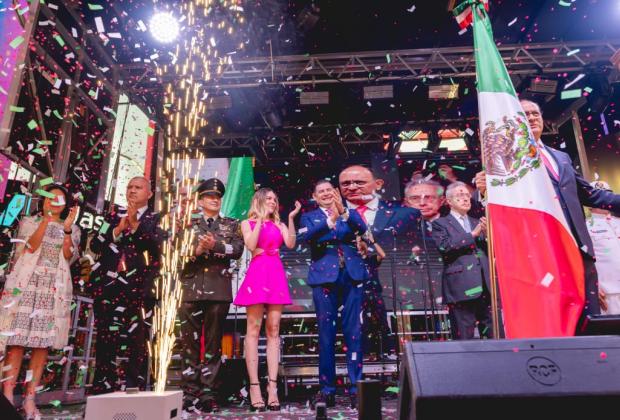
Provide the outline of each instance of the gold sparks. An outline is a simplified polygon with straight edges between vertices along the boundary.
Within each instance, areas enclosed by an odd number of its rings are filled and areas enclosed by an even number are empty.
[[[155,289],[158,304],[154,311],[153,325],[154,341],[147,343],[152,362],[155,381],[154,390],[161,393],[165,390],[168,368],[176,339],[175,326],[177,311],[182,299],[182,291],[179,277],[186,262],[192,257],[194,236],[191,226],[192,215],[197,206],[197,197],[192,197],[192,193],[198,182],[200,169],[206,160],[202,153],[190,154],[196,139],[205,141],[201,131],[209,125],[206,116],[208,109],[203,83],[221,75],[232,62],[232,57],[220,53],[217,48],[221,40],[217,36],[231,37],[236,33],[235,27],[244,22],[242,0],[188,0],[181,3],[175,15],[183,16],[186,27],[181,33],[171,63],[157,67],[157,75],[164,83],[164,106],[166,142],[167,153],[164,167],[160,174],[163,200],[158,204],[163,214],[161,226],[168,235],[163,245],[160,276]],[[192,178],[192,172],[197,169],[191,165],[193,158],[198,160],[198,171]],[[217,127],[218,135],[223,130]],[[222,10],[226,18],[222,20]],[[243,41],[238,46],[243,49]]]

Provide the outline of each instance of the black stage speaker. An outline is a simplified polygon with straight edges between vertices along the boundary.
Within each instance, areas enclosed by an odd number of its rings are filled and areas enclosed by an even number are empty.
[[[401,371],[398,418],[402,420],[451,419],[568,419],[584,420],[608,417],[612,413],[614,418],[620,418],[620,336],[595,336],[545,339],[483,340],[419,343],[406,343]]]
[[[5,420],[22,420],[22,417],[18,413],[18,412],[10,402],[6,399],[2,393],[0,393],[0,419]]]
[[[620,315],[587,315],[580,328],[578,335],[620,335]]]

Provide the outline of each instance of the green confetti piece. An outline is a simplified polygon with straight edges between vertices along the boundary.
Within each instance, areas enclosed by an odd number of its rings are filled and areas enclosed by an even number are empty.
[[[154,135],[155,129],[153,127],[149,126],[150,127],[147,127],[146,131],[149,136],[150,136]]]
[[[34,191],[36,192],[35,193],[43,197],[54,199],[56,196],[52,193],[44,190],[38,189]]]
[[[464,91],[464,95],[467,95],[469,91],[469,88],[465,88]]]
[[[65,46],[65,42],[63,38],[59,35],[57,34],[53,36],[55,37],[54,38],[61,47],[63,47]]]
[[[52,145],[52,141],[48,140],[43,140],[45,141],[38,141],[38,144],[43,145]]]
[[[130,319],[130,321],[134,321],[138,319],[138,317],[139,316],[135,315]]]
[[[452,168],[455,169],[464,171],[466,168],[462,166],[453,165]]]
[[[20,289],[16,287],[14,288],[13,288],[12,292],[12,296],[16,296],[22,293]]]
[[[15,49],[25,41],[24,37],[20,35],[13,39],[10,43],[11,48]]]
[[[121,350],[124,350],[122,351],[126,350],[127,346],[126,345],[122,345],[121,348]]]
[[[96,92],[95,91],[91,89],[90,91],[89,89],[88,95],[94,98],[96,96]]]
[[[94,4],[88,3],[88,6],[89,10],[97,11],[98,10],[103,10],[103,6],[102,6],[98,4]]]
[[[391,62],[391,58],[390,54],[386,54],[386,60],[389,65]]]
[[[476,294],[482,293],[483,290],[482,286],[479,286],[472,288],[465,291],[465,295],[468,296],[472,296]]]
[[[110,326],[109,329],[111,331],[119,331],[119,327],[117,326]]]
[[[59,400],[52,400],[51,402],[50,400],[50,405],[51,405],[57,408],[60,407],[61,403],[61,401]]]
[[[136,272],[136,269],[135,269],[131,270],[132,271],[126,273],[126,277],[128,277],[132,275]]]
[[[45,186],[53,183],[54,181],[53,177],[50,177],[43,179],[39,181],[40,186]]]
[[[590,87],[585,87],[584,90],[585,92],[590,93],[594,90]]]
[[[34,153],[38,154],[42,156],[45,154],[45,150],[41,148],[36,148],[33,150],[33,154]]]
[[[55,117],[56,116],[58,119],[62,120],[63,118],[56,108],[54,111],[53,109],[53,113]]]
[[[582,90],[580,89],[574,89],[572,90],[566,90],[561,92],[561,100],[571,99],[580,98],[582,95]]]
[[[72,310],[76,308],[77,306],[78,305],[74,302],[73,302],[70,307],[70,310]]]
[[[394,387],[389,387],[385,390],[386,392],[399,393],[399,387],[393,386]]]
[[[25,108],[24,107],[20,107],[11,105],[9,109],[10,109],[10,111],[18,113],[24,112]]]
[[[561,0],[559,2],[559,4],[560,6],[569,7],[573,4],[572,3]]]
[[[297,280],[299,284],[299,285],[303,286],[306,285],[305,281],[303,279],[299,279]]]
[[[101,229],[100,227],[99,233],[104,234],[107,232],[110,226],[110,224],[109,223],[104,221],[102,224]]]
[[[355,130],[358,135],[362,135],[363,133],[363,131],[358,127],[356,127]]]
[[[18,14],[21,16],[22,16],[26,13],[28,12],[29,8],[27,5],[26,7],[22,7],[24,8],[18,10]]]

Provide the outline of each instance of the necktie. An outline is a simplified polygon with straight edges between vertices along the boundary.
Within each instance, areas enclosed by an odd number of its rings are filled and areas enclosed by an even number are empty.
[[[552,164],[547,157],[545,153],[544,153],[541,149],[539,154],[543,162],[543,163],[551,176],[557,181],[559,181],[559,175],[554,168]]]
[[[461,223],[464,229],[467,233],[469,233],[471,232],[471,228],[468,220],[466,216],[461,216]]]
[[[365,216],[365,213],[368,209],[368,207],[364,205],[361,205],[356,208],[356,209],[362,218],[365,224],[366,223],[367,225],[367,220]]]
[[[206,221],[208,229],[209,227],[210,229],[214,221],[214,218],[209,217]]]

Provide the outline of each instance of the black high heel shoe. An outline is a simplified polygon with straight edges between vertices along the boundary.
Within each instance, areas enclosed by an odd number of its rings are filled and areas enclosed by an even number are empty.
[[[279,401],[272,401],[267,404],[268,411],[280,411],[281,409],[281,407]],[[276,396],[277,394],[277,380],[274,380],[270,378],[269,381],[270,382],[276,383]]]
[[[255,403],[252,402],[251,394],[249,394],[250,404],[250,411],[253,412],[264,412],[266,411],[266,407],[264,401],[260,401]],[[260,383],[249,383],[250,387],[253,386],[259,386],[259,390],[260,388]]]

